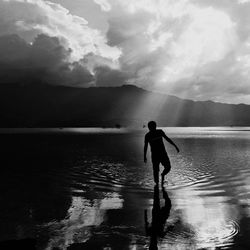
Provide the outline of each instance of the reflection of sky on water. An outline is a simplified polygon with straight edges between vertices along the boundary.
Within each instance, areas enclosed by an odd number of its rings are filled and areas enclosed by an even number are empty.
[[[51,222],[47,224],[42,225],[41,228],[48,230],[51,237],[49,241],[48,245],[46,249],[49,250],[53,249],[54,247],[58,247],[63,250],[66,250],[71,244],[76,243],[83,243],[90,239],[92,235],[92,227],[97,227],[101,225],[105,219],[105,215],[107,210],[112,209],[122,209],[123,201],[118,194],[114,193],[108,193],[105,198],[91,202],[87,200],[82,197],[72,197],[72,202],[71,206],[68,210],[68,215],[64,220],[57,222]]]
[[[180,209],[182,212],[182,219],[191,227],[195,234],[194,238],[195,242],[197,248],[207,248],[212,249],[216,247],[229,245],[233,243],[233,236],[237,234],[239,229],[237,223],[239,216],[239,212],[237,211],[237,207],[227,203],[228,198],[224,196],[204,196],[204,194],[200,195],[198,190],[192,190],[192,187],[187,188],[175,191],[174,206],[176,210]]]
[[[167,226],[173,225],[172,231],[160,242],[162,249],[168,248],[174,245],[180,249],[185,249],[186,245],[192,246],[193,249],[204,248],[214,249],[220,246],[228,246],[233,244],[233,236],[238,233],[238,227],[237,222],[240,216],[236,206],[233,206],[227,203],[228,198],[224,196],[210,197],[197,190],[188,187],[170,193],[173,204],[173,208],[169,220],[168,218]],[[82,197],[72,197],[72,202],[71,206],[68,210],[68,215],[64,220],[57,222],[53,222],[42,225],[43,231],[46,227],[51,237],[46,249],[50,250],[54,247],[59,247],[64,250],[74,243],[83,243],[88,241],[93,236],[93,232],[105,222],[108,210],[120,210],[124,208],[124,199],[117,193],[107,193],[103,199],[96,199],[90,201]],[[138,235],[128,234],[130,245],[129,249],[140,249],[141,245]],[[148,206],[152,206],[153,200],[148,198]],[[141,201],[135,199],[130,206]],[[129,217],[129,213],[125,214]],[[177,225],[181,222],[181,226]]]

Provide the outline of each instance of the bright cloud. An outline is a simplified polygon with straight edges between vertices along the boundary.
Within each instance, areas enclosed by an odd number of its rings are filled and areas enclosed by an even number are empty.
[[[7,27],[0,33],[5,35],[14,31],[23,38],[32,42],[36,35],[42,33],[51,36],[56,36],[65,47],[72,50],[71,57],[72,61],[78,61],[83,58],[88,54],[93,53],[93,54],[110,60],[116,63],[122,52],[117,48],[108,46],[106,38],[97,30],[93,29],[88,26],[88,21],[81,17],[70,14],[69,10],[58,4],[53,3],[49,1],[35,0],[0,0],[0,15]]]
[[[215,10],[210,7],[202,10],[194,9],[189,13],[190,17],[190,23],[177,40],[170,45],[170,52],[172,60],[164,69],[163,74],[163,82],[174,81],[193,76],[197,71],[197,69],[209,63],[218,61],[224,58],[226,54],[236,47],[237,43],[237,36],[234,24],[227,15],[220,11]]]
[[[241,4],[249,3],[250,1],[250,0],[239,0],[237,1]]]
[[[123,63],[123,68],[131,72],[131,77],[127,82],[155,90],[159,90],[188,98],[197,99],[219,99],[231,102],[225,96],[225,92],[229,92],[230,99],[233,103],[232,93],[232,89],[243,88],[248,89],[249,77],[247,73],[248,57],[241,60],[241,64],[236,58],[242,55],[242,49],[247,46],[241,41],[240,32],[248,33],[238,29],[243,29],[240,22],[244,21],[245,16],[239,18],[240,9],[235,9],[235,17],[228,10],[227,6],[218,8],[215,4],[199,5],[198,1],[186,0],[182,1],[164,0],[142,0],[136,1],[108,0],[112,7],[110,14],[110,30],[108,34],[110,41],[117,41],[113,43],[123,48],[124,54],[121,59]],[[218,73],[213,66],[221,62],[220,71],[220,77],[212,73],[211,68]],[[202,81],[205,78],[210,80]],[[235,79],[230,82],[229,79]],[[118,12],[120,16],[117,18]],[[136,17],[140,17],[138,21]],[[118,22],[122,19],[122,23]]]
[[[96,4],[100,5],[102,10],[105,11],[110,11],[111,10],[111,6],[107,0],[94,0]]]

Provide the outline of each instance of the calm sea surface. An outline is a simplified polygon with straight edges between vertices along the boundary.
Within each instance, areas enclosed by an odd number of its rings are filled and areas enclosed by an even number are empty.
[[[150,152],[148,152],[148,164],[143,164],[143,146],[145,130],[107,129],[0,129],[1,160],[0,191],[0,241],[15,239],[36,238],[38,249],[44,250],[63,249],[98,249],[110,250],[117,249],[159,249],[250,249],[250,128],[221,127],[213,128],[162,128],[166,133],[180,148],[179,155],[170,144],[165,143],[172,166],[163,188],[154,188]]]

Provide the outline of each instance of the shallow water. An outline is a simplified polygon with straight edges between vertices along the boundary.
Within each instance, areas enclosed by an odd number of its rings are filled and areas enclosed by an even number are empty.
[[[165,144],[173,167],[164,184],[164,189],[154,190],[154,186],[150,161],[145,165],[143,161],[143,142],[145,130],[70,129],[48,130],[16,130],[0,131],[2,157],[0,183],[2,192],[0,198],[0,241],[11,239],[36,238],[38,249],[145,249],[158,245],[158,249],[250,249],[250,128],[163,128],[181,149],[178,155],[170,145]],[[149,230],[147,235],[145,228],[145,213],[147,213],[149,229],[155,218],[153,209],[164,215],[161,219],[164,234],[154,234]]]

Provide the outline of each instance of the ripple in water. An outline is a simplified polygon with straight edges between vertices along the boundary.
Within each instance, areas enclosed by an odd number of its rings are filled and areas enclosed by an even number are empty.
[[[227,221],[218,226],[218,225],[209,226],[204,230],[201,228],[200,230],[196,231],[189,227],[183,224],[179,225],[178,224],[168,226],[169,230],[164,238],[159,242],[162,248],[173,245],[183,245],[187,247],[187,245],[191,245],[190,249],[200,249],[218,247],[224,247],[232,245],[234,236],[239,233],[239,225],[234,221]],[[186,249],[188,248],[183,248]]]
[[[219,225],[216,226],[208,227],[206,231],[201,231],[197,233],[196,238],[197,245],[200,247],[209,247],[213,245],[217,247],[227,246],[232,244],[234,236],[238,234],[239,230],[239,225],[234,221],[227,221],[218,226]]]

